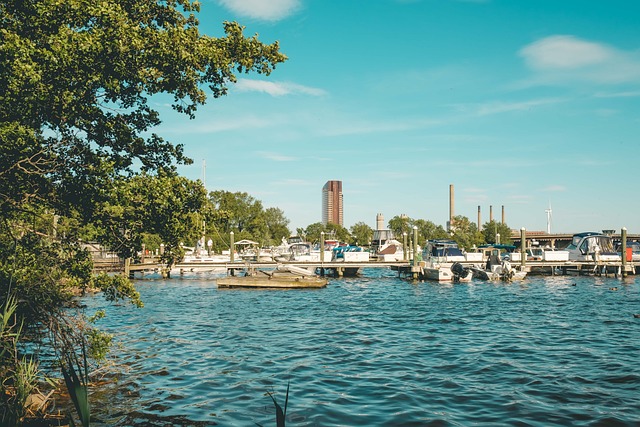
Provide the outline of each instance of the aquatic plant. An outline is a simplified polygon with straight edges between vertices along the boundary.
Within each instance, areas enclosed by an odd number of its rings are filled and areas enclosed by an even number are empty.
[[[29,397],[36,388],[40,374],[38,363],[31,358],[19,357],[18,352],[18,343],[23,326],[16,324],[15,313],[18,306],[15,296],[9,296],[6,300],[0,315],[0,379],[0,409],[2,413],[0,424],[4,426],[20,425],[26,414],[26,404]]]
[[[81,348],[81,357],[79,357],[73,349],[67,348],[65,353],[61,358],[62,363],[61,368],[67,390],[74,405],[74,407],[83,427],[88,427],[90,423],[90,408],[88,390],[89,379],[88,376],[88,365],[86,349],[83,342]],[[70,423],[73,427],[75,424],[72,417],[70,417]],[[80,370],[81,376],[76,372]]]
[[[274,404],[276,411],[276,427],[285,427],[286,410],[287,410],[289,391],[290,381],[287,386],[286,394],[285,399],[284,409],[279,405],[274,396],[271,392],[266,392],[272,400]],[[264,427],[260,424],[256,423],[260,427]]]

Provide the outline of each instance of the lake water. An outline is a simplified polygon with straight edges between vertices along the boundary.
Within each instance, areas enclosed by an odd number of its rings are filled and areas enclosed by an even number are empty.
[[[145,303],[144,309],[109,305],[100,326],[117,334],[118,345],[112,354],[125,373],[91,397],[99,425],[253,426],[275,426],[274,407],[268,391],[284,406],[286,390],[290,383],[287,426],[466,426],[470,425],[561,426],[573,425],[596,426],[640,426],[640,320],[632,315],[640,312],[640,280],[632,276],[625,280],[601,277],[531,276],[521,283],[491,283],[478,281],[456,285],[400,280],[393,271],[368,268],[360,278],[331,280],[324,290],[239,290],[217,289],[214,278],[206,274],[167,280],[152,279],[135,281]],[[101,297],[88,298],[89,312],[103,305]]]

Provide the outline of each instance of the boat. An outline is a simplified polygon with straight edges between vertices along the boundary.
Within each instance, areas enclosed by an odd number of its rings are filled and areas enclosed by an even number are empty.
[[[621,262],[621,255],[614,250],[613,241],[611,236],[597,232],[584,232],[572,235],[572,241],[565,249],[569,254],[569,261],[579,261],[610,262]]]
[[[271,270],[262,269],[248,270],[244,275],[238,276],[229,276],[217,279],[217,286],[220,288],[256,288],[279,289],[289,289],[322,288],[327,286],[328,280],[306,269],[289,265],[278,265],[275,269]]]
[[[471,267],[473,277],[482,280],[501,281],[509,281],[522,280],[527,277],[527,272],[512,266],[511,261],[514,254],[521,255],[514,251],[516,246],[507,245],[485,245],[479,248],[486,254],[487,261],[483,267],[476,266]]]
[[[422,277],[427,280],[432,280],[442,282],[469,282],[472,278],[472,271],[460,263],[466,260],[464,254],[455,241],[442,239],[428,240],[423,253],[423,259],[421,266]]]
[[[626,245],[626,261],[640,262],[640,242],[634,241],[629,241]],[[617,253],[621,255],[622,245],[623,244],[619,243],[616,249]]]
[[[377,247],[376,250],[371,253],[378,261],[389,262],[401,261],[405,260],[405,256],[403,247],[402,243],[394,239],[386,240],[385,243]]]
[[[357,266],[349,265],[351,263],[364,263],[369,262],[370,253],[359,246],[351,245],[340,245],[332,248],[332,262],[340,262],[344,263],[344,266],[338,267],[341,271],[341,275],[345,277],[355,277],[359,275],[361,267]]]
[[[577,274],[581,275],[586,274],[616,274],[620,273],[620,264],[622,259],[621,255],[615,251],[611,235],[598,232],[581,232],[573,235],[571,243],[565,248],[569,255],[569,262],[590,263],[590,267],[585,268],[579,265],[572,267],[562,267],[563,271],[568,274]]]

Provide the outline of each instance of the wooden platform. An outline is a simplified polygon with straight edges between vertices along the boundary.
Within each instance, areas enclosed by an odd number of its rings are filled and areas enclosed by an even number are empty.
[[[328,282],[327,278],[312,276],[302,276],[285,272],[274,271],[270,272],[257,270],[259,271],[252,271],[251,275],[241,276],[229,276],[215,280],[219,288],[260,288],[283,289],[320,288],[326,287]]]

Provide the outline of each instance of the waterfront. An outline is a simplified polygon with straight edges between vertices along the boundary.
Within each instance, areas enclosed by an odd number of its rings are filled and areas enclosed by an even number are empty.
[[[314,290],[222,290],[206,274],[169,280],[136,280],[146,308],[111,306],[101,325],[117,335],[120,344],[113,353],[127,372],[114,384],[93,397],[96,414],[103,425],[219,425],[224,426],[275,425],[275,416],[268,390],[283,404],[288,381],[291,385],[286,425],[306,426],[463,425],[640,425],[640,402],[636,396],[640,385],[640,320],[632,316],[640,311],[640,281],[634,275],[625,280],[600,277],[531,277],[520,283],[474,282],[462,284],[415,283],[397,278],[393,271],[368,269],[360,278],[331,280],[327,288]],[[90,309],[103,305],[101,297],[86,299]]]

